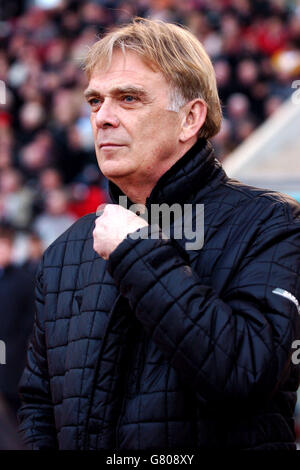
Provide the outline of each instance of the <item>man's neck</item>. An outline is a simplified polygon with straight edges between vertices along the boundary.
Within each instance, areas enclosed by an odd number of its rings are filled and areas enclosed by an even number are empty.
[[[145,205],[147,199],[160,178],[164,174],[181,158],[185,155],[190,148],[194,145],[196,141],[191,142],[193,143],[187,143],[174,158],[167,161],[156,171],[152,178],[148,178],[142,181],[136,181],[127,177],[116,180],[112,180],[119,188],[133,203],[137,204],[141,204]]]

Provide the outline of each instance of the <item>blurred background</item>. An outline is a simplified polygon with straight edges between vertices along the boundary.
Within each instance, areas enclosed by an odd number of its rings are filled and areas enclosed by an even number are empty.
[[[96,1],[60,0],[36,0],[10,1],[0,0],[0,339],[4,348],[0,349],[0,390],[13,420],[18,407],[17,384],[24,366],[26,345],[32,326],[34,311],[34,275],[44,249],[77,219],[85,214],[96,211],[98,204],[108,201],[107,184],[97,165],[89,119],[89,109],[81,94],[88,83],[80,68],[82,60],[89,47],[110,27],[126,22],[136,15],[186,25],[204,45],[214,64],[224,116],[221,131],[212,141],[218,157],[229,175],[244,182],[285,192],[300,200],[300,160],[298,156],[300,111],[300,0],[100,0]],[[297,432],[300,441],[300,403],[296,411]]]

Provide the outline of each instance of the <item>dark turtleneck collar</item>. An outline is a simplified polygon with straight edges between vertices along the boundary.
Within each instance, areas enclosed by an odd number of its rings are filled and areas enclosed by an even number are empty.
[[[200,138],[173,166],[162,175],[155,185],[146,201],[146,207],[154,203],[159,204],[166,203],[170,205],[174,203],[184,204],[190,202],[191,196],[194,193],[205,189],[213,180],[218,181],[226,176],[226,175],[221,165],[215,157],[214,151],[209,141]],[[113,183],[109,180],[109,193],[113,203],[119,203],[119,196],[124,196],[124,193]],[[133,204],[128,198],[128,206]]]

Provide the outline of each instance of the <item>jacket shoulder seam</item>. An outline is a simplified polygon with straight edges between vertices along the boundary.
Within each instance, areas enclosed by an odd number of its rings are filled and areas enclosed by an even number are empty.
[[[300,223],[300,212],[298,216],[294,217],[291,212],[291,207],[287,200],[280,200],[278,196],[285,195],[278,192],[266,189],[266,191],[270,191],[270,193],[266,192],[262,192],[265,190],[262,187],[261,191],[263,191],[259,194],[249,194],[246,189],[235,187],[229,183],[231,181],[221,182],[222,185],[227,187],[233,191],[239,192],[245,196],[248,200],[243,200],[238,203],[235,208],[239,208],[240,207],[248,202],[257,200],[258,201],[268,200],[278,207],[281,210],[286,222],[294,224]],[[286,195],[287,198],[291,196]],[[254,189],[260,189],[259,187]]]

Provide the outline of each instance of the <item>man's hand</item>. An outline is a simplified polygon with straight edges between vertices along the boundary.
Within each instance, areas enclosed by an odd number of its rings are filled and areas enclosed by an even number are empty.
[[[148,224],[143,218],[138,216],[131,211],[126,209],[120,205],[106,204],[102,215],[96,219],[93,234],[94,241],[93,248],[101,257],[107,260],[109,256],[117,247],[128,234],[134,232],[140,228],[147,226]]]

